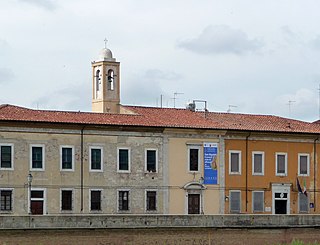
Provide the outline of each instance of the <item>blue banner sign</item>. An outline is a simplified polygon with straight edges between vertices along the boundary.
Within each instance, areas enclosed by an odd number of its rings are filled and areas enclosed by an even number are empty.
[[[204,143],[204,184],[218,184],[218,143]]]

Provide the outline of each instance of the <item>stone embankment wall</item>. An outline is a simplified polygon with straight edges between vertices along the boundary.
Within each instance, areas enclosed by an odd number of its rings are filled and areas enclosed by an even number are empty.
[[[169,216],[147,216],[133,215],[121,216],[117,215],[85,216],[0,216],[0,245],[18,244],[31,245],[45,245],[56,244],[63,245],[84,244],[89,245],[93,244],[106,245],[131,245],[135,244],[154,245],[166,244],[171,245],[186,245],[191,244],[195,245],[238,244],[272,244],[289,243],[294,239],[309,242],[320,242],[320,216],[314,215],[224,215]]]
[[[0,216],[0,229],[63,229],[67,228],[78,229],[93,229],[110,228],[115,229],[122,228],[126,228],[130,229],[135,228],[184,228],[188,227],[220,228],[290,228],[313,227],[320,227],[320,215],[61,215],[57,216],[45,215],[33,215],[31,216]]]

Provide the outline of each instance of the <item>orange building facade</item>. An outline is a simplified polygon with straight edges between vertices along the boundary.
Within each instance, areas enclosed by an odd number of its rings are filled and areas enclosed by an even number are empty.
[[[245,213],[278,214],[318,213],[317,204],[319,202],[317,193],[319,189],[318,184],[317,162],[319,162],[317,151],[318,141],[317,135],[299,134],[263,133],[247,132],[244,131],[239,134],[230,134],[225,141],[225,213]]]

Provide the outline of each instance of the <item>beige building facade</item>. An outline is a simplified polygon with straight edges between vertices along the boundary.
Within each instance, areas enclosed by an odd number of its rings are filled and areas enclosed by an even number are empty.
[[[1,127],[0,141],[2,161],[0,185],[0,190],[10,194],[5,199],[4,192],[1,198],[2,208],[1,213],[24,215],[28,213],[38,214],[103,213],[107,214],[124,213],[163,213],[165,208],[164,201],[164,191],[162,187],[164,182],[163,171],[163,138],[161,133],[137,132],[133,131],[123,132],[116,129],[107,129],[103,128],[97,129],[81,127],[63,127],[54,124],[48,125],[24,124],[22,125],[10,125],[10,127]],[[7,158],[5,153],[9,150],[11,156]],[[10,164],[5,163],[4,159],[10,159]],[[28,179],[28,174],[32,174],[32,180]]]

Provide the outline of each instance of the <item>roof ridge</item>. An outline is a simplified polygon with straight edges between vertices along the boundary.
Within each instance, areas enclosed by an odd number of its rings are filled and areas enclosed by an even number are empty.
[[[0,109],[4,108],[5,107],[9,106],[9,104],[0,104]]]

